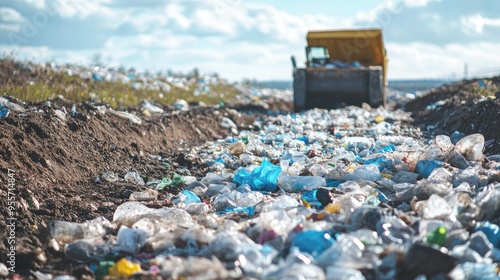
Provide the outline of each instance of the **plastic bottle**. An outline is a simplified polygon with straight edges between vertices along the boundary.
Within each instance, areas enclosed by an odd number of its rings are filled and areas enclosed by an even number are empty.
[[[446,240],[447,229],[443,226],[440,226],[427,235],[426,240],[429,243],[434,244],[439,246],[443,246]]]
[[[49,222],[50,236],[59,242],[64,243],[79,239],[100,237],[108,233],[104,225],[98,222],[93,222],[77,223],[62,221],[55,220]]]

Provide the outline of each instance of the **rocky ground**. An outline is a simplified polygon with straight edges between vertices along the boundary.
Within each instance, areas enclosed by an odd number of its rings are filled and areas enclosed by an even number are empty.
[[[47,227],[50,220],[82,222],[102,216],[110,220],[117,206],[127,201],[132,192],[141,191],[144,187],[120,181],[108,183],[97,180],[105,171],[112,171],[122,178],[128,171],[137,171],[147,181],[170,176],[181,167],[185,167],[191,175],[201,179],[208,171],[208,167],[201,164],[200,159],[187,157],[191,148],[208,142],[226,138],[232,134],[231,129],[220,124],[223,118],[228,118],[236,124],[238,130],[258,130],[254,122],[277,114],[291,112],[292,102],[273,99],[264,104],[254,105],[229,104],[225,107],[193,107],[188,111],[169,111],[163,115],[142,116],[142,125],[131,124],[129,120],[108,114],[100,114],[92,102],[79,103],[76,107],[76,115],[62,120],[54,113],[54,109],[71,108],[72,104],[62,99],[53,99],[49,108],[46,103],[24,103],[19,100],[9,99],[27,108],[36,107],[36,112],[10,112],[9,116],[0,119],[0,177],[2,184],[0,195],[0,212],[3,217],[9,216],[6,185],[9,169],[15,172],[15,196],[18,203],[16,210],[16,272],[25,277],[33,277],[29,270],[38,270],[57,274],[70,273],[78,278],[92,274],[87,266],[70,261],[61,253],[48,246]],[[484,155],[500,154],[500,95],[496,94],[496,99],[479,97],[473,91],[475,81],[465,81],[439,88],[422,97],[407,103],[403,108],[413,116],[402,125],[420,129],[427,140],[439,134],[451,135],[455,131],[466,134],[482,133],[486,140]],[[182,189],[182,185],[161,192],[166,195],[175,195]],[[168,205],[169,201],[154,201],[147,205],[154,208]],[[5,236],[0,244],[0,252],[6,252],[9,245]],[[0,218],[0,232],[6,232],[7,220]],[[5,264],[8,260],[6,254],[1,254],[0,261]],[[494,78],[493,83],[500,84],[500,78]]]

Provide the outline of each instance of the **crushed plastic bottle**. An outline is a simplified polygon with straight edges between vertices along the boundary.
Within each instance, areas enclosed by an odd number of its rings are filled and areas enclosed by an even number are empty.
[[[106,234],[108,230],[113,228],[109,221],[103,218],[99,218],[83,223],[75,223],[63,221],[54,220],[49,222],[50,237],[56,240],[56,241],[64,243],[79,239],[86,239],[91,238],[100,237]]]

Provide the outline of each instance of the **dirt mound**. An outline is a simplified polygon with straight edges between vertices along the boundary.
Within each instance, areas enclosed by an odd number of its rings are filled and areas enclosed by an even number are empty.
[[[192,146],[227,137],[231,131],[220,126],[220,122],[224,116],[234,121],[240,129],[246,129],[254,122],[256,114],[250,115],[227,108],[221,109],[199,107],[186,112],[177,111],[166,115],[147,117],[141,117],[143,121],[140,126],[107,113],[103,115],[88,103],[77,105],[77,115],[62,122],[54,113],[54,109],[69,108],[73,105],[62,100],[53,100],[50,108],[42,104],[28,104],[27,108],[33,105],[40,110],[36,112],[10,112],[9,117],[0,119],[0,177],[3,184],[7,182],[9,169],[15,172],[15,188],[13,192],[17,203],[16,214],[17,269],[35,269],[40,262],[36,252],[45,251],[43,230],[49,220],[61,220],[81,222],[101,216],[111,219],[113,213],[117,206],[126,201],[131,193],[140,189],[137,185],[120,182],[104,182],[96,179],[105,171],[113,172],[122,178],[128,171],[137,171],[146,181],[166,177],[171,177],[176,167],[187,166],[193,176],[201,175],[206,167],[199,165],[195,159],[189,159],[184,156]],[[9,217],[6,188],[0,191],[1,213],[3,217]],[[0,244],[0,251],[5,252],[8,244],[5,236]],[[6,232],[6,219],[0,219],[0,231]],[[173,188],[163,191],[175,194],[180,190]],[[5,263],[7,254],[2,254],[0,261]],[[163,165],[159,158],[168,163],[170,167]]]
[[[433,90],[428,94],[423,97],[414,100],[406,104],[406,110],[412,113],[416,125],[420,126],[423,131],[430,137],[441,134],[450,135],[456,131],[466,134],[480,133],[484,135],[487,142],[485,149],[485,154],[500,154],[500,132],[499,128],[500,114],[500,92],[491,92],[490,97],[483,97],[478,94],[478,88],[480,89],[482,84],[491,82],[492,85],[500,86],[500,77],[496,77],[491,79],[462,81],[454,84],[443,86]]]

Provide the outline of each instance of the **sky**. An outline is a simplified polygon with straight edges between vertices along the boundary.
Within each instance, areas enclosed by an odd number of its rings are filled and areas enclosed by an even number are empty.
[[[500,1],[496,0],[327,0],[246,0],[0,0],[0,52],[4,55],[12,54],[21,59],[90,65],[99,54],[102,62],[113,67],[123,66],[154,72],[169,70],[187,72],[197,67],[202,73],[216,73],[232,81],[238,81],[244,78],[263,80],[292,80],[291,54],[297,58],[299,66],[303,66],[306,31],[351,28],[381,28],[389,58],[388,79],[423,79],[464,78],[466,63],[468,76],[486,76],[500,73]]]

